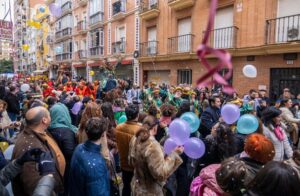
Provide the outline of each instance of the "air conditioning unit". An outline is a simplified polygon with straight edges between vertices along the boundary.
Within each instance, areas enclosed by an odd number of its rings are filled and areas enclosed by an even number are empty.
[[[293,41],[300,40],[300,34],[299,30],[300,32],[299,28],[292,27],[294,28],[289,28],[287,31],[287,41]]]

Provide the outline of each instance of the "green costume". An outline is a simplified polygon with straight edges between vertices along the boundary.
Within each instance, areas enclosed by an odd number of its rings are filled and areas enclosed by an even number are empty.
[[[177,109],[178,110],[183,100],[180,98],[173,97],[173,98],[170,102],[170,104],[176,107]]]

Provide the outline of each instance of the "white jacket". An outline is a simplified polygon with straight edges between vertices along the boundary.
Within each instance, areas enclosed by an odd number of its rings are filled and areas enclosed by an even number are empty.
[[[296,124],[300,123],[300,119],[295,118],[293,114],[289,109],[285,107],[281,107],[280,109],[282,112],[281,117],[282,115],[282,117],[285,121],[293,123],[298,123]]]
[[[274,128],[273,125],[270,125],[271,130],[267,127],[264,124],[263,129],[263,133],[267,138],[271,140],[274,146],[275,150],[275,156],[273,160],[276,161],[282,161],[284,160],[284,156],[285,154],[287,158],[291,158],[293,155],[293,151],[287,137],[286,133],[285,133],[283,125],[281,126],[283,131],[284,139],[283,141],[280,141],[276,136],[274,132]],[[266,156],[268,156],[267,154]]]

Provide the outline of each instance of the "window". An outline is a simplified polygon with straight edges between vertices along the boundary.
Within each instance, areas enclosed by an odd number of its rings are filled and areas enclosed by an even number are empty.
[[[93,47],[104,46],[104,34],[103,29],[100,30],[99,29],[92,31],[90,34],[90,46]]]
[[[178,52],[186,52],[190,51],[191,47],[192,47],[191,28],[191,17],[179,20],[178,21]]]
[[[89,13],[90,17],[91,16],[99,12],[104,12],[104,5],[103,0],[90,0]]]
[[[126,8],[125,7],[126,5],[126,1],[124,0],[118,0],[120,1],[115,1],[117,2],[113,3],[112,7],[113,11],[113,15],[115,15],[121,12],[125,12]]]
[[[124,26],[122,27],[118,27],[116,31],[116,41],[120,41],[125,39],[126,35],[125,28]]]
[[[177,81],[178,85],[181,84],[192,84],[192,70],[190,69],[185,69],[183,70],[178,70],[177,73],[178,71],[177,76]]]
[[[156,39],[157,39],[156,35],[157,37],[157,31],[156,27],[150,27],[152,28],[148,28],[147,35],[148,33],[148,39],[147,50],[147,54],[156,54],[157,50],[157,44]]]

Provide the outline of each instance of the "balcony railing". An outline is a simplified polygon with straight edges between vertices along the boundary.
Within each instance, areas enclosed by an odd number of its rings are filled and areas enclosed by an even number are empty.
[[[72,58],[72,53],[64,53],[60,54],[57,54],[55,57],[56,61],[58,61],[71,60]]]
[[[86,59],[87,57],[87,51],[85,50],[80,50],[79,49],[78,54],[79,59]]]
[[[112,53],[115,54],[125,53],[125,47],[126,45],[125,38],[121,38],[120,41],[119,41],[112,43],[112,51],[113,49]]]
[[[215,29],[210,32],[211,33],[210,40],[210,45],[214,47],[215,48],[236,48],[237,40],[237,36],[238,28],[234,26],[230,26],[232,27],[227,27],[223,28]],[[205,34],[205,32],[202,33]]]
[[[72,34],[72,28],[68,27],[64,29],[56,32],[55,34],[55,38],[57,39],[61,39],[67,36],[73,35]]]
[[[98,12],[90,16],[89,25],[94,25],[98,23],[103,22],[104,18],[104,13],[102,12]]]
[[[81,21],[77,23],[77,31],[79,32],[83,32],[87,30],[86,23],[86,21]]]
[[[266,44],[270,44],[285,43],[289,42],[300,41],[300,14],[296,14],[298,15],[294,15],[288,16],[272,19],[266,21]]]
[[[142,14],[144,12],[146,12],[153,9],[158,9],[158,5],[159,1],[157,0],[149,0],[147,1],[143,1],[145,2],[141,3],[141,10]]]
[[[100,56],[104,54],[104,47],[102,46],[93,46],[95,47],[91,47],[89,50],[89,53],[90,57],[95,57]]]
[[[112,10],[113,8],[112,12],[114,16],[115,15],[121,12],[125,12],[125,7],[126,1],[122,0],[119,0],[112,4]]]
[[[170,54],[175,53],[193,52],[193,43],[194,35],[190,34],[185,34],[187,35],[184,35],[168,38],[168,51]]]
[[[71,1],[69,1],[65,3],[61,6],[61,9],[63,14],[68,12],[72,11],[72,5]]]
[[[141,43],[140,46],[140,56],[147,56],[156,55],[158,52],[157,48],[158,46],[158,42],[156,41],[149,41],[147,42]]]

